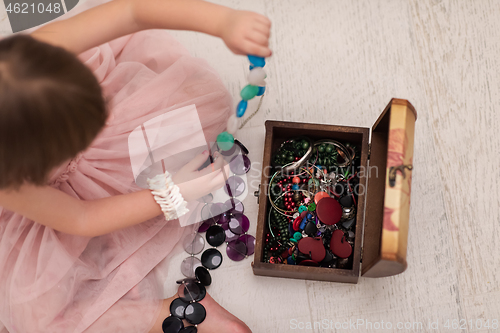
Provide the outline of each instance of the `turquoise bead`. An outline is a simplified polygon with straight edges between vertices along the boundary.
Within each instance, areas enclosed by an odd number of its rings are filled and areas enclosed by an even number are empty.
[[[307,211],[307,207],[306,207],[303,205],[301,205],[298,210],[299,213],[301,213],[305,211]]]
[[[245,113],[247,108],[248,102],[246,100],[242,100],[238,103],[236,111],[236,115],[238,118],[242,117]]]
[[[252,55],[248,55],[248,60],[249,58],[250,63],[256,67],[264,67],[265,65],[265,59],[262,57],[260,57]]]
[[[218,145],[221,150],[225,151],[229,150],[233,147],[234,143],[234,139],[233,135],[232,135],[227,132],[222,132],[217,136],[217,140],[216,140]]]
[[[243,100],[247,101],[255,97],[257,94],[259,90],[258,86],[248,85],[242,89],[240,94]]]
[[[300,190],[299,185],[295,184],[292,186],[292,190],[299,190],[299,188]]]
[[[310,186],[314,186],[318,187],[319,185],[319,181],[316,179],[309,179],[308,184]]]
[[[297,240],[297,241],[301,239],[302,238],[302,234],[299,232],[295,232],[293,236],[293,238]]]
[[[259,90],[256,96],[262,96],[265,92],[266,88],[264,85],[263,87],[259,87],[258,86]]]

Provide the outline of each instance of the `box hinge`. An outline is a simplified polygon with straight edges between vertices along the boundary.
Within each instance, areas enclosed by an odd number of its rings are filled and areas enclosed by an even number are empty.
[[[362,263],[363,257],[364,249],[362,246],[360,256],[360,263]]]
[[[259,204],[260,193],[260,189],[261,185],[259,183],[258,188],[258,190],[256,191],[254,191],[254,196],[257,197],[257,204]]]
[[[368,146],[368,159],[370,159],[371,153],[371,143],[369,143]]]

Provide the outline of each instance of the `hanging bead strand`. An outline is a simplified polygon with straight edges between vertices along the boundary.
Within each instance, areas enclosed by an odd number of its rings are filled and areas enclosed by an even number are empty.
[[[230,150],[234,143],[234,135],[238,129],[239,118],[243,117],[248,107],[248,100],[250,100],[257,96],[262,96],[266,89],[266,84],[265,79],[267,76],[263,68],[265,65],[265,60],[264,58],[251,55],[247,55],[250,62],[250,72],[247,77],[249,85],[247,85],[241,90],[240,95],[242,99],[236,106],[235,114],[230,116],[227,122],[226,131],[219,134],[217,141],[221,150]]]

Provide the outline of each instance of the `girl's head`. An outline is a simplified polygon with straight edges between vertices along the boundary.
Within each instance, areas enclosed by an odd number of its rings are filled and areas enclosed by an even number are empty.
[[[47,177],[52,169],[86,149],[105,124],[107,116],[105,102],[102,96],[101,88],[91,70],[78,60],[76,56],[63,49],[39,41],[28,35],[15,35],[0,41],[0,189],[17,187],[25,182],[38,185],[46,185]]]

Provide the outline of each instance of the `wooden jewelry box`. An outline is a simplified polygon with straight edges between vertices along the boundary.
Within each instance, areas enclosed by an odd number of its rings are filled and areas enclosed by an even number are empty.
[[[254,263],[252,262],[254,275],[351,283],[357,283],[360,275],[368,277],[384,277],[398,274],[406,270],[407,241],[409,220],[414,131],[417,113],[409,101],[401,99],[392,99],[373,126],[371,132],[371,143],[369,143],[370,128],[274,121],[266,121],[266,132],[261,183],[259,190],[255,194],[258,198],[259,206]],[[358,194],[354,241],[352,254],[353,258],[352,269],[266,263],[264,259],[264,241],[269,230],[267,220],[270,204],[266,191],[271,177],[269,173],[273,154],[283,141],[303,135],[313,140],[329,139],[353,143],[360,153],[360,168],[366,172],[359,173],[359,184],[365,185],[366,191]]]

